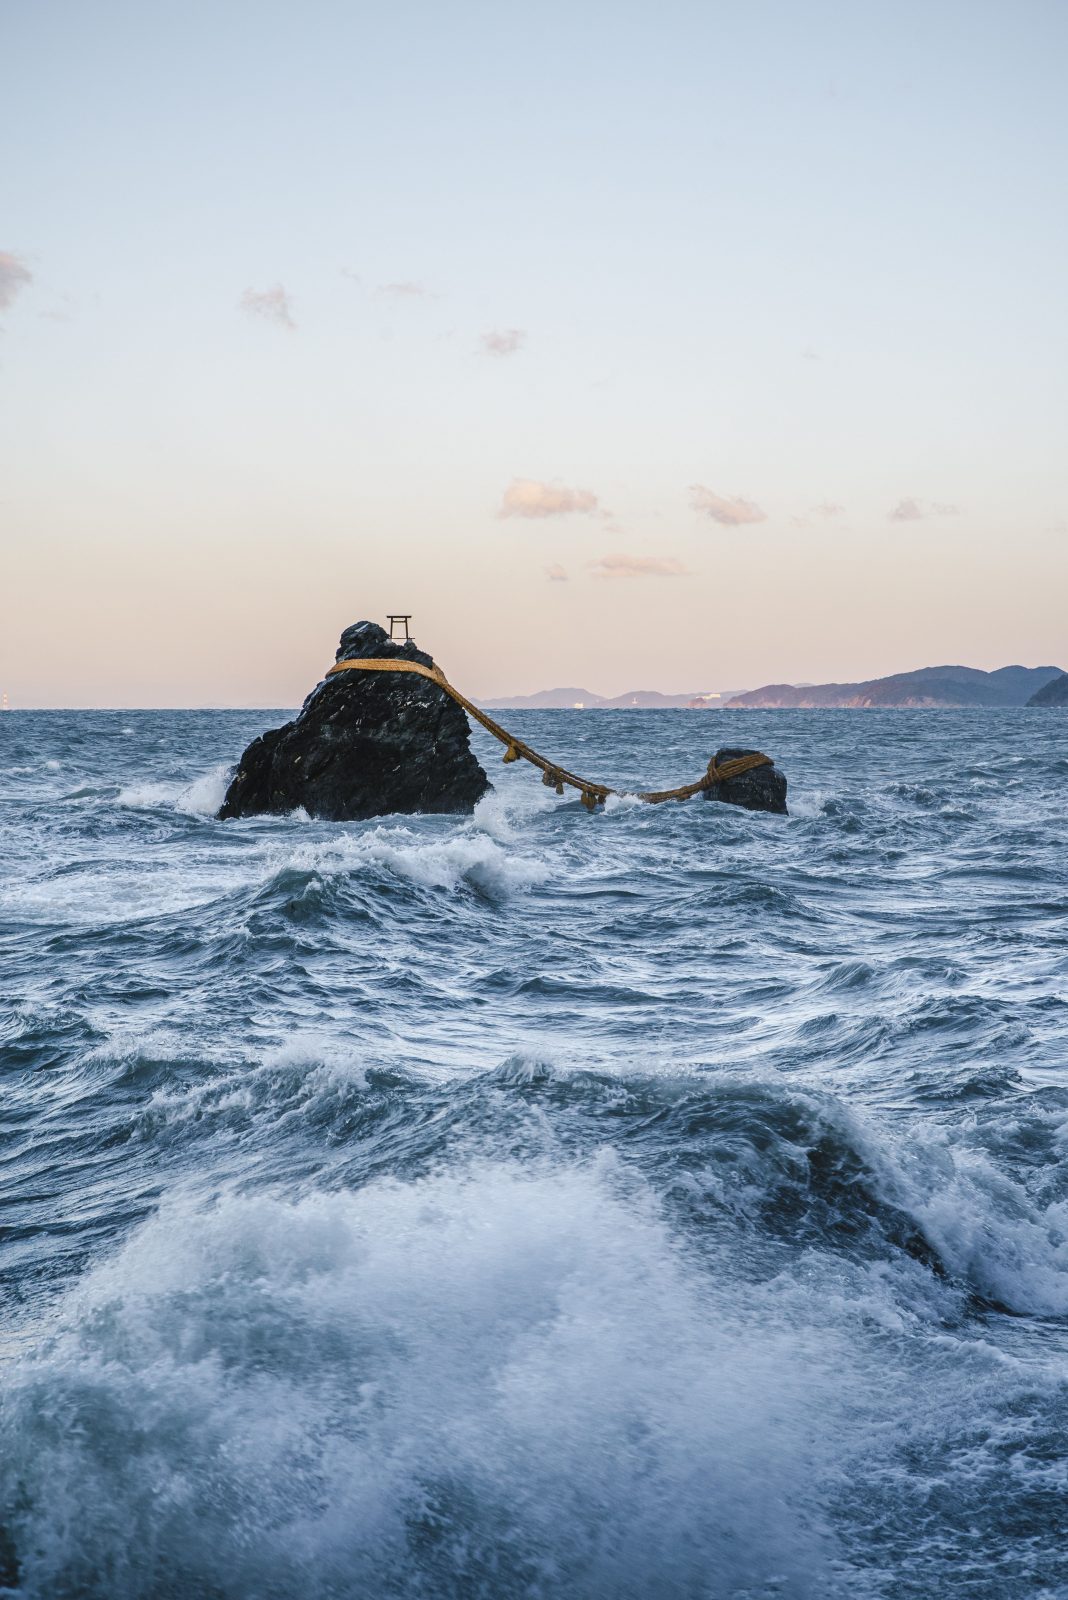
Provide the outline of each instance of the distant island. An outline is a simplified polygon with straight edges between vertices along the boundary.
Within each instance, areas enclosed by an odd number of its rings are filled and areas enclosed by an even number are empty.
[[[948,664],[861,682],[814,685],[773,684],[749,691],[701,691],[672,695],[650,690],[634,690],[610,699],[574,685],[528,694],[481,699],[478,704],[493,709],[571,709],[582,710],[655,709],[921,709],[1068,705],[1068,674],[1056,665],[1030,668],[1014,665],[990,671]]]

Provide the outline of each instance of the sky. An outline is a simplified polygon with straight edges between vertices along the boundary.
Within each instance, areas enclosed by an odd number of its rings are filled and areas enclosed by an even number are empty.
[[[94,0],[0,0],[0,686],[15,706],[292,706],[319,678],[349,622],[410,611],[414,635],[467,694],[490,696],[567,684],[610,695],[639,687],[679,692],[859,678],[942,663],[1068,665],[1068,457],[1065,453],[1068,9],[1061,0],[802,0],[381,4],[344,0],[185,0],[181,6]]]

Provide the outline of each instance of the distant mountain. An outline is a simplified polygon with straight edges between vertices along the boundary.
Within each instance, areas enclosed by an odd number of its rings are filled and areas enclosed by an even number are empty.
[[[732,697],[729,708],[948,708],[1024,706],[1047,685],[1062,676],[1062,669],[1053,666],[1032,668],[1011,665],[991,672],[960,666],[939,666],[862,682],[798,686],[786,684],[770,685]]]
[[[602,710],[625,709],[717,709],[738,694],[736,690],[698,691],[675,695],[664,694],[657,691],[637,689],[612,698],[600,696],[580,687],[564,687],[528,694],[479,699],[478,704],[487,709],[595,709]]]
[[[1068,673],[1062,673],[1059,677],[1052,679],[1036,692],[1027,702],[1028,706],[1063,707],[1068,708]]]
[[[517,695],[479,699],[477,703],[487,709],[514,708],[541,709],[586,708],[603,703],[600,697],[583,688],[572,686],[540,691],[529,695]]]

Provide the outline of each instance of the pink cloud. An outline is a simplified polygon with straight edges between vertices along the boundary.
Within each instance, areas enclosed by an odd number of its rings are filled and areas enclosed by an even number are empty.
[[[598,498],[591,491],[547,484],[536,480],[515,479],[504,493],[498,514],[500,518],[515,516],[537,519],[574,513],[588,515],[598,511]]]
[[[6,309],[12,305],[17,295],[33,281],[33,275],[23,261],[13,253],[0,250],[0,309]]]
[[[512,328],[503,330],[495,330],[482,335],[481,342],[486,353],[499,357],[511,355],[518,351],[525,342],[526,335],[524,330]]]
[[[432,298],[424,285],[416,281],[407,280],[391,282],[378,287],[376,294],[382,297],[398,300]]]
[[[924,502],[911,497],[907,497],[900,500],[896,506],[887,514],[890,521],[907,522],[922,520],[929,517],[953,516],[959,514],[959,507],[955,504],[939,502]]]
[[[766,513],[754,503],[741,497],[725,497],[698,483],[690,486],[691,508],[695,511],[705,513],[714,521],[724,526],[736,526],[766,521]]]
[[[559,563],[555,563],[545,567],[545,573],[548,580],[555,582],[564,582],[568,581],[568,574],[565,568]]]
[[[841,504],[836,502],[824,501],[810,508],[804,516],[795,516],[791,518],[792,525],[798,529],[805,529],[811,527],[811,517],[817,517],[825,521],[831,520],[845,513],[845,507]]]
[[[606,578],[674,577],[687,575],[687,569],[677,559],[646,556],[632,556],[624,554],[608,554],[589,564],[596,577]]]
[[[296,324],[293,315],[293,303],[291,297],[280,283],[265,291],[257,291],[250,288],[245,290],[241,298],[240,305],[243,310],[252,315],[260,317],[291,330],[295,330]]]

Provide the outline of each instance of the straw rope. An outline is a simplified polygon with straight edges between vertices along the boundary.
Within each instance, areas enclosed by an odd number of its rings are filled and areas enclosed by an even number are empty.
[[[507,747],[503,759],[506,764],[521,759],[541,770],[543,783],[562,795],[566,786],[580,791],[581,802],[591,811],[610,796],[631,793],[584,779],[542,756],[523,741],[515,737],[455,688],[436,665],[429,667],[417,662],[384,658],[341,660],[328,670],[327,677],[350,671],[409,673],[420,676],[435,684],[454,700],[467,714]],[[754,753],[726,761],[717,767],[713,756],[703,777],[696,782],[673,789],[638,793],[636,797],[650,805],[672,800],[684,800],[758,767],[772,764],[771,758],[761,753]]]

